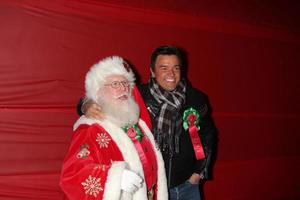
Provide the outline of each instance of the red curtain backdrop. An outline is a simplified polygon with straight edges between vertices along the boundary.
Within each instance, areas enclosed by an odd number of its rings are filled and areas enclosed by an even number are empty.
[[[119,55],[130,61],[134,66],[140,77],[140,82],[147,82],[149,75],[150,54],[155,47],[165,44],[174,44],[184,48],[188,51],[189,65],[188,75],[193,85],[208,94],[213,110],[214,119],[219,131],[219,144],[213,179],[204,185],[205,200],[246,200],[250,199],[287,200],[300,199],[300,150],[299,146],[300,98],[299,70],[300,58],[300,39],[298,32],[266,26],[244,23],[227,19],[191,15],[183,13],[132,7],[93,0],[21,0],[0,1],[0,186],[0,200],[61,200],[63,195],[58,185],[61,165],[72,134],[72,125],[78,117],[75,110],[78,98],[84,95],[84,77],[90,66],[102,58],[111,55]]]

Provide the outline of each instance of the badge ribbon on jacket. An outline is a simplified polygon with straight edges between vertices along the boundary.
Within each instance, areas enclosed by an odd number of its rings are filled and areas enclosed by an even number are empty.
[[[193,108],[191,107],[184,111],[183,118],[183,127],[186,131],[187,129],[189,130],[189,134],[192,142],[195,154],[197,160],[203,159],[205,158],[205,154],[203,148],[200,136],[199,136],[198,132],[200,129],[199,123],[200,121],[200,117],[199,113]]]

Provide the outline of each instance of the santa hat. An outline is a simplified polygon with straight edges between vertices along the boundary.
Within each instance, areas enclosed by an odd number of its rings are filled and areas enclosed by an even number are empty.
[[[102,87],[105,82],[105,80],[108,76],[115,75],[123,75],[127,80],[130,84],[130,88],[132,89],[134,85],[135,77],[132,71],[127,63],[121,57],[117,56],[110,56],[112,57],[107,57],[101,60],[97,63],[92,66],[86,75],[85,84],[86,97],[95,101],[97,100],[97,94],[98,90]]]

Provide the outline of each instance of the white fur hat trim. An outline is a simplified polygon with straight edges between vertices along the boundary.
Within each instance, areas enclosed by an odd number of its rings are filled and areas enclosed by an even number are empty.
[[[101,60],[97,63],[92,66],[86,75],[85,84],[86,97],[95,101],[97,100],[97,93],[100,88],[101,88],[105,81],[106,77],[113,75],[122,75],[126,78],[128,82],[133,83],[134,83],[135,78],[135,77],[132,71],[129,67],[129,66],[121,57],[117,56],[110,56],[112,57],[107,57]],[[131,85],[132,88],[134,84]]]

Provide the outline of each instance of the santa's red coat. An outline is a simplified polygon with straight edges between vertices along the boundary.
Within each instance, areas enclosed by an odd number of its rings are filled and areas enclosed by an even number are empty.
[[[75,132],[70,145],[68,152],[64,161],[60,181],[60,185],[66,195],[66,199],[73,200],[93,199],[118,200],[123,198],[121,188],[121,182],[122,174],[124,169],[129,169],[139,174],[145,181],[145,175],[143,171],[143,167],[138,153],[132,141],[123,130],[106,120],[102,121],[93,120],[82,116],[74,125]],[[154,139],[149,129],[143,120],[139,120],[139,126],[142,128],[145,135],[145,139],[149,139],[153,147],[155,153],[157,164],[157,183],[156,200],[168,200],[168,193],[165,173],[163,160],[161,155],[155,146]],[[131,199],[135,200],[147,200],[147,188],[144,180],[142,188],[135,192]]]

